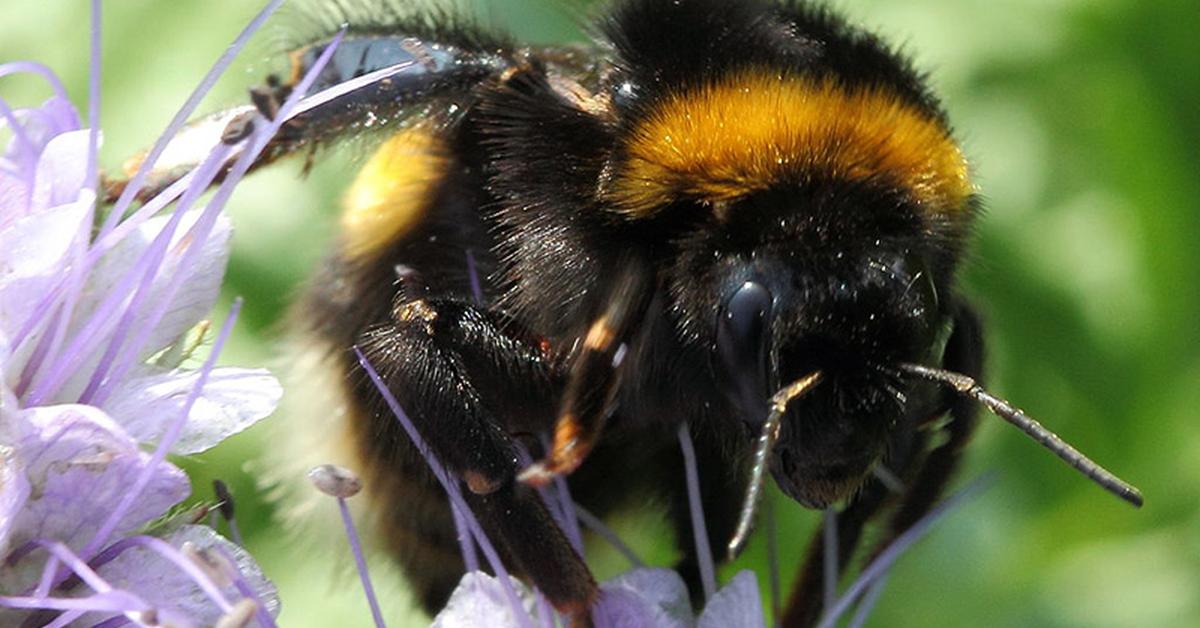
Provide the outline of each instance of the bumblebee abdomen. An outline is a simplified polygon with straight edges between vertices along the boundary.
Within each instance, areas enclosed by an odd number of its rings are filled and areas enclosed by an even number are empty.
[[[395,134],[380,146],[359,172],[344,197],[341,219],[341,245],[343,254],[350,259],[371,258],[385,248],[405,238],[429,210],[437,184],[441,181],[449,161],[445,156],[444,142],[432,131],[424,127],[416,127]]]

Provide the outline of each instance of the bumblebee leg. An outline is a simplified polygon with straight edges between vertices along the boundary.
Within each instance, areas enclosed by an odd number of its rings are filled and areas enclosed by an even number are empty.
[[[594,319],[584,337],[581,350],[573,359],[562,404],[555,426],[552,446],[546,458],[528,467],[521,475],[521,481],[536,486],[543,486],[558,476],[571,473],[582,463],[598,440],[604,424],[612,410],[620,383],[621,365],[629,339],[643,316],[653,291],[653,274],[649,268],[629,259],[622,269],[622,276],[615,282],[607,305],[599,316]]]
[[[506,315],[452,299],[400,299],[396,302],[391,322],[364,333],[360,347],[425,439],[433,454],[469,487],[465,496],[491,541],[497,545],[515,573],[527,575],[559,611],[576,616],[586,612],[597,593],[594,579],[532,488],[514,482],[518,467],[517,449],[510,433],[528,431],[539,423],[542,430],[550,424],[557,380],[554,365],[538,339],[521,331],[521,326]],[[412,467],[419,458],[414,446],[399,434],[399,426],[365,374],[354,383],[358,397],[366,401],[373,417],[359,439],[368,459],[382,461],[383,469]],[[451,566],[461,573],[461,562]],[[424,482],[433,482],[426,472]]]
[[[509,478],[501,488],[488,495],[468,495],[467,499],[491,539],[498,539],[502,541],[512,559],[554,606],[556,610],[571,618],[573,622],[586,621],[597,593],[596,585],[588,569],[547,510],[541,497],[534,488]]]
[[[887,529],[871,553],[875,556],[933,507],[958,464],[963,447],[969,439],[975,425],[975,404],[963,401],[954,395],[941,393],[933,410],[920,410],[908,443],[893,443],[888,470],[901,478],[906,489],[899,496],[899,505],[889,521]],[[821,616],[824,594],[825,551],[823,543],[824,521],[810,543],[805,562],[788,603],[782,626],[799,628],[814,625]],[[839,578],[854,554],[865,526],[872,518],[896,499],[896,494],[877,476],[869,481],[856,499],[837,515]],[[982,372],[983,346],[980,321],[964,303],[956,316],[954,329],[943,356],[944,366],[976,377]],[[951,418],[946,427],[948,439],[941,445],[922,458],[927,435],[915,428],[930,423],[949,412]]]

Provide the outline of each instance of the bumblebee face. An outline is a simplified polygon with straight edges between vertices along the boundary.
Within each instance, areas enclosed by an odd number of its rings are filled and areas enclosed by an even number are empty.
[[[903,248],[844,253],[845,265],[831,273],[800,274],[798,286],[778,301],[771,339],[770,393],[815,371],[825,374],[823,383],[802,399],[787,407],[769,466],[781,490],[804,505],[820,509],[853,494],[885,452],[887,441],[903,418],[908,388],[897,375],[896,364],[920,360],[928,353],[947,315],[939,310],[933,284],[923,275],[921,258]],[[749,426],[759,426],[764,418],[759,418]]]
[[[903,410],[905,389],[896,374],[898,364],[923,360],[932,350],[941,353],[936,341],[949,316],[939,298],[921,214],[890,191],[848,182],[813,180],[753,194],[725,207],[679,243],[680,256],[668,285],[681,333],[709,342],[711,365],[737,420],[744,425],[747,441],[756,437],[767,417],[769,399],[779,388],[817,370],[824,374],[826,382],[787,410],[770,467],[783,491],[806,506],[823,507],[854,492],[884,451],[886,440]]]

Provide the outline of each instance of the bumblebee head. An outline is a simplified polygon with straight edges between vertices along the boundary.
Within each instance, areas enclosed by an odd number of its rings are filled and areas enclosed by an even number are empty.
[[[717,11],[717,0],[670,3],[624,2],[608,32],[619,60],[609,88],[617,137],[601,179],[602,197],[611,212],[671,236],[664,247],[667,301],[680,337],[706,354],[749,441],[759,437],[775,392],[812,373],[821,373],[821,383],[788,407],[769,464],[780,486],[799,502],[820,507],[850,494],[884,452],[889,432],[902,417],[904,389],[897,365],[925,359],[946,325],[952,275],[974,212],[967,162],[951,134],[940,106],[908,63],[873,36],[851,28],[823,10],[748,1]]]
[[[966,163],[937,110],[921,106],[884,84],[853,85],[832,74],[818,76],[749,66],[669,92],[639,110],[620,150],[608,196],[619,212],[646,223],[669,222],[676,239],[664,249],[671,258],[667,289],[681,336],[707,349],[735,413],[754,439],[766,418],[770,396],[781,387],[814,371],[824,373],[824,382],[787,411],[770,466],[780,486],[799,502],[820,507],[852,493],[883,453],[889,432],[902,415],[905,390],[896,374],[899,363],[924,361],[946,323],[952,272],[974,207]]]
[[[724,216],[699,221],[685,239],[679,242],[666,284],[677,326],[689,341],[705,348],[734,414],[752,440],[761,430],[773,392],[810,373],[822,372],[824,382],[788,408],[770,465],[779,485],[799,502],[819,508],[852,492],[883,453],[887,436],[903,409],[904,389],[897,376],[897,364],[923,361],[945,327],[948,314],[938,289],[948,280],[936,271],[937,257],[919,213],[891,190],[848,181],[811,181],[783,185],[747,196],[723,209]]]
[[[588,228],[588,254],[556,258],[573,271],[551,286],[532,267],[511,275],[522,296],[517,304],[530,313],[572,291],[583,296],[564,313],[597,308],[586,300],[594,296],[624,305],[602,311],[653,316],[656,334],[663,312],[684,350],[669,356],[670,365],[690,377],[705,358],[723,395],[697,391],[695,400],[714,421],[720,411],[745,426],[746,444],[753,443],[754,465],[731,555],[744,543],[767,468],[787,494],[805,505],[821,508],[851,495],[889,451],[901,458],[922,421],[945,411],[946,391],[981,402],[1119,496],[1137,504],[1141,496],[962,374],[923,365],[945,365],[943,352],[977,331],[951,287],[978,206],[966,159],[951,134],[945,115],[919,71],[877,39],[806,3],[622,0],[603,26],[612,63],[579,85],[560,80],[511,81],[487,110],[505,117],[484,129],[502,154],[492,188],[506,200],[504,215],[516,224],[551,207],[565,208],[562,222]],[[553,237],[554,252],[568,250],[567,230],[542,220],[538,231]],[[534,314],[548,328],[567,316],[550,312]],[[607,287],[595,292],[578,290],[582,277]],[[538,93],[553,95],[533,117]],[[532,250],[538,260],[549,258],[541,245]]]

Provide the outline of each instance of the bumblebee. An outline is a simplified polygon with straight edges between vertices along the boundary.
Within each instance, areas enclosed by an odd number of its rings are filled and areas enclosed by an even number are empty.
[[[980,319],[955,286],[980,205],[968,164],[937,98],[905,57],[827,9],[797,0],[618,0],[597,20],[592,47],[530,47],[446,15],[340,15],[350,26],[308,93],[355,81],[356,87],[296,115],[269,146],[259,164],[314,149],[370,126],[390,129],[347,191],[337,245],[296,308],[300,331],[337,375],[328,430],[343,433],[365,479],[382,536],[430,613],[442,607],[464,570],[446,497],[354,356],[361,349],[441,460],[466,487],[467,500],[511,569],[536,585],[560,611],[582,620],[598,592],[593,578],[533,488],[568,474],[575,499],[595,512],[607,513],[636,495],[658,495],[679,538],[680,570],[696,591],[699,579],[676,431],[684,425],[696,443],[706,524],[713,540],[735,555],[751,529],[756,498],[768,473],[785,494],[810,509],[839,508],[837,565],[846,565],[869,522],[881,519],[880,548],[905,531],[940,499],[975,428],[978,403],[1015,425],[1110,492],[1137,506],[1142,495],[981,386],[984,342]],[[272,117],[331,42],[327,32],[291,52],[293,74],[253,91],[253,106],[219,119],[228,143],[237,143],[259,116]],[[819,616],[824,556],[817,541],[807,555],[784,624],[807,625]],[[521,449],[537,460],[523,467]]]

